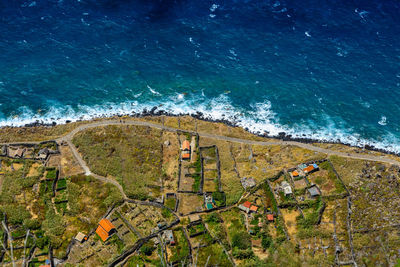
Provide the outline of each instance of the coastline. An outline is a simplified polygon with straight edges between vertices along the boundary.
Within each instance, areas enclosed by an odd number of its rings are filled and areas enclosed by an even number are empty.
[[[67,120],[63,123],[57,122],[55,120],[51,122],[45,122],[37,120],[34,122],[19,126],[0,126],[0,129],[20,129],[25,128],[34,129],[37,127],[47,127],[45,128],[54,127],[60,125],[67,125],[71,123],[82,123],[100,120],[109,120],[109,119],[126,117],[135,118],[158,117],[164,116],[171,117],[183,117],[187,116],[199,120],[212,123],[221,123],[229,127],[238,127],[251,134],[258,137],[284,141],[296,142],[308,144],[333,144],[370,151],[381,153],[389,155],[400,156],[400,152],[398,153],[385,149],[379,148],[373,145],[365,144],[367,145],[360,145],[344,142],[338,139],[337,141],[327,140],[323,140],[307,137],[294,137],[290,134],[285,132],[279,132],[278,135],[271,135],[266,132],[262,133],[260,131],[254,132],[248,128],[242,126],[237,122],[225,119],[217,119],[198,111],[195,113],[182,113],[176,114],[162,110],[155,106],[149,110],[145,108],[140,112],[133,111],[129,114],[119,114],[121,113],[97,116],[87,119],[80,118],[75,120]]]

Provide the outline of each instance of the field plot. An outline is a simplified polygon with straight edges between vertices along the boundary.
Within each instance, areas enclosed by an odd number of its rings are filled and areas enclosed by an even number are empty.
[[[173,263],[189,262],[191,261],[187,258],[190,256],[190,252],[189,245],[182,228],[181,227],[173,230],[173,234],[175,242],[175,243],[176,244],[167,246],[168,262]]]
[[[179,164],[179,155],[180,149],[177,134],[169,132],[164,132],[162,136],[163,152],[162,165],[163,163],[163,169],[166,175],[164,181],[164,186],[167,190],[171,190],[176,191],[177,189],[178,172]]]
[[[170,213],[168,209],[156,207],[151,205],[144,205],[133,203],[125,203],[116,210],[117,216],[121,218],[132,232],[134,232],[142,237],[150,235],[153,229],[157,229],[157,225],[162,223],[168,224],[175,220],[175,218],[172,213]]]
[[[181,214],[187,214],[193,211],[201,211],[204,209],[203,204],[203,196],[195,194],[181,193],[179,195],[178,193],[179,201],[179,205],[178,212]]]
[[[223,191],[226,193],[226,204],[229,205],[237,202],[240,198],[244,191],[240,181],[240,177],[238,172],[236,170],[236,165],[235,160],[231,152],[232,147],[232,143],[223,141],[218,141],[218,148],[220,160],[221,168],[220,166],[221,176],[221,183]],[[204,138],[200,139],[203,140]]]
[[[329,196],[338,195],[346,193],[345,187],[336,175],[331,164],[327,160],[319,164],[319,170],[315,172],[308,175],[307,177],[312,184],[317,184],[321,191],[323,196]]]
[[[357,232],[353,234],[353,241],[354,249],[358,252],[356,257],[358,264],[363,265],[361,264],[365,263],[370,266],[391,266],[398,261],[400,252],[398,250],[400,243],[400,233],[398,228],[385,228],[377,231],[365,232]]]
[[[232,266],[232,264],[229,260],[228,256],[225,253],[222,248],[218,243],[215,243],[208,246],[199,248],[200,249],[195,250],[194,254],[194,258],[197,258],[197,265],[200,266],[205,266],[207,263],[207,266]]]
[[[217,153],[217,149],[219,149],[215,146],[212,146],[208,147],[202,147],[200,148],[201,154],[203,161],[203,173],[204,179],[203,188],[203,192],[209,192],[220,191],[219,188],[219,166],[218,161],[219,163],[219,158]]]
[[[61,266],[71,266],[67,264],[71,264],[75,266],[79,265],[86,266],[99,266],[106,265],[112,261],[119,253],[121,253],[124,246],[121,240],[115,235],[108,240],[105,244],[99,239],[97,235],[93,234],[87,241],[82,244],[78,244],[72,247],[72,248],[67,261],[62,263]]]
[[[297,231],[297,223],[296,221],[298,216],[300,216],[300,212],[296,209],[281,209],[282,216],[287,230],[288,230],[288,233],[291,239],[295,239]]]
[[[366,162],[361,172],[361,174],[354,177],[352,182],[347,186],[352,196],[351,217],[354,230],[369,229],[378,229],[376,228],[397,224],[400,220],[400,174],[397,167],[391,167],[378,163]]]
[[[164,178],[162,171],[162,162],[163,156],[162,149],[162,141],[161,131],[147,127],[129,126],[124,126],[112,126],[100,127],[86,130],[75,135],[73,141],[92,171],[97,174],[104,176],[110,176],[116,179],[122,186],[128,196],[138,199],[148,198],[150,194],[149,186],[154,187],[160,187]],[[154,189],[151,197],[155,198],[159,196]]]

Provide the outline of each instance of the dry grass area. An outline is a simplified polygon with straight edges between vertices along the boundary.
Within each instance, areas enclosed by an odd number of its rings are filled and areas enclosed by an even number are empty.
[[[288,210],[290,209],[283,209],[279,210],[281,211],[288,233],[291,238],[291,240],[294,240],[295,235],[296,237],[297,230],[296,223],[296,219],[300,214],[300,212],[296,209]]]
[[[60,152],[61,153],[60,164],[61,167],[60,174],[61,177],[66,177],[78,174],[85,172],[84,171],[77,162],[69,146],[59,146]]]
[[[226,204],[230,205],[237,202],[240,198],[244,191],[237,173],[235,171],[235,166],[234,159],[231,155],[231,146],[234,145],[230,142],[223,141],[219,141],[218,146],[220,161],[221,179],[222,189],[226,194]]]
[[[166,174],[164,182],[164,187],[169,191],[176,191],[177,189],[178,170],[179,166],[179,157],[180,149],[177,134],[169,132],[164,132],[162,136],[163,152],[163,160],[162,158],[163,166],[163,171]]]
[[[196,194],[193,194],[183,193],[178,195],[179,200],[179,204],[178,213],[183,214],[187,214],[190,212],[195,211],[199,211],[203,210],[203,197]]]
[[[40,175],[40,171],[39,168],[42,168],[42,165],[39,163],[36,162],[34,163],[30,166],[27,176],[28,177],[34,177]]]
[[[325,158],[327,155],[320,153],[297,147],[293,146],[282,146],[278,145],[264,146],[260,146],[256,145],[252,147],[253,152],[253,156],[257,164],[259,164],[259,168],[264,168],[266,177],[271,177],[275,175],[280,171],[285,168],[291,168],[296,166],[301,163],[313,160],[317,160]]]
[[[149,186],[161,188],[163,176],[162,167],[163,154],[161,150],[162,146],[162,131],[148,127],[121,125],[115,126],[110,126],[93,128],[79,133],[74,137],[73,142],[77,147],[90,168],[95,173],[104,176],[112,176],[120,183],[128,196],[141,199],[149,197]],[[153,192],[152,197],[157,197],[157,192]]]

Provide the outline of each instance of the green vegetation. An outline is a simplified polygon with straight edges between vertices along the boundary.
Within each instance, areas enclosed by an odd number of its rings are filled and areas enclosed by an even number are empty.
[[[208,265],[206,266],[232,266],[232,265],[227,256],[224,252],[222,248],[217,242],[213,244],[206,247],[203,247],[198,250],[197,262],[197,266],[205,266],[208,259]]]
[[[178,228],[173,231],[174,235],[175,241],[176,242],[174,246],[170,246],[171,252],[172,254],[170,258],[169,257],[169,262],[181,262],[185,260],[189,255],[190,253],[188,244],[182,228]]]
[[[192,176],[193,180],[194,178],[194,184],[193,182],[192,188],[193,192],[199,192],[200,188],[201,176],[201,158],[202,157],[198,156],[195,162],[192,163],[189,167],[189,168],[193,168],[195,169],[195,173]],[[199,151],[198,154],[199,156]]]
[[[189,233],[191,236],[202,232],[206,231],[205,226],[201,223],[197,224],[196,224],[189,227],[188,228]]]
[[[57,182],[57,189],[61,188],[65,188],[67,184],[67,182],[65,178],[61,179],[60,178]]]
[[[167,219],[172,217],[173,215],[173,214],[169,209],[165,208],[163,208],[161,212],[162,216]]]
[[[46,179],[48,179],[52,180],[56,179],[57,175],[57,170],[54,168],[47,168],[46,171],[47,171],[46,175]]]
[[[166,198],[165,205],[167,207],[171,209],[171,210],[175,210],[176,200],[175,198]]]
[[[336,193],[339,194],[346,192],[344,185],[342,183],[337,177],[333,169],[333,167],[329,161],[324,161],[318,166],[322,169],[324,169],[328,171],[328,178],[332,181],[334,182]]]
[[[218,207],[225,206],[226,202],[225,201],[226,198],[224,193],[222,192],[221,192],[216,191],[212,193],[212,196],[217,206]]]

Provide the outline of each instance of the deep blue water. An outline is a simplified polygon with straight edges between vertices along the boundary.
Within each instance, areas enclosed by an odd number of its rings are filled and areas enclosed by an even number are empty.
[[[396,1],[323,1],[319,0],[287,1],[238,0],[213,1],[200,0],[84,0],[32,1],[0,0],[0,125],[20,125],[37,120],[64,122],[68,119],[76,119],[115,113],[128,113],[155,106],[174,113],[200,111],[209,116],[234,120],[252,130],[276,134],[283,131],[294,135],[362,144],[368,143],[400,153],[400,3]]]

